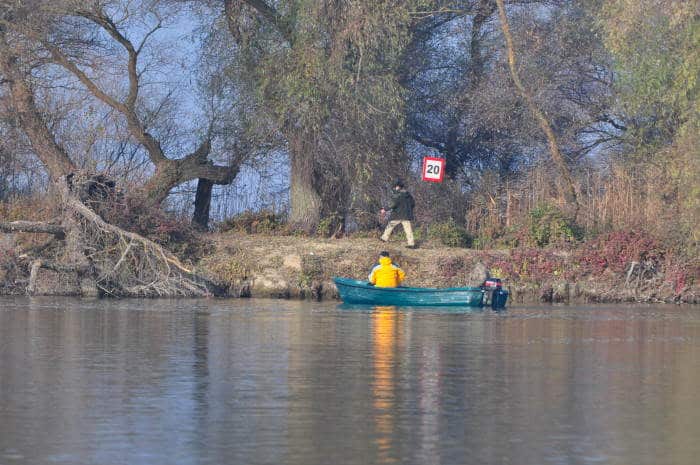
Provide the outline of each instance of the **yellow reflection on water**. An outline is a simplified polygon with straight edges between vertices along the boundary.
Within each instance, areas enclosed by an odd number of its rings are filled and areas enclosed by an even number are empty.
[[[395,385],[394,372],[396,352],[398,314],[395,307],[375,307],[375,312],[372,316],[373,324],[373,339],[374,371],[373,394],[373,404],[375,411],[375,428],[376,434],[375,443],[378,449],[379,458],[382,463],[388,463],[396,460],[388,455],[392,450],[392,441],[394,426],[393,410],[395,399]]]

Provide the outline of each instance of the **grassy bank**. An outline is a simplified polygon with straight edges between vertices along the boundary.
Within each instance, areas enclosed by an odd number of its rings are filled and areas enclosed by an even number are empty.
[[[629,259],[623,255],[640,252],[624,249],[634,245],[631,241],[634,237],[612,237],[611,241],[624,241],[618,251],[610,249],[614,244],[586,243],[568,247],[536,248],[520,248],[505,250],[478,250],[448,247],[427,240],[417,249],[406,249],[402,242],[395,241],[385,244],[374,238],[353,238],[331,239],[253,234],[223,233],[209,235],[214,247],[196,266],[197,271],[227,288],[231,296],[332,299],[338,297],[330,277],[341,276],[364,279],[380,251],[387,250],[407,273],[406,285],[435,287],[479,285],[481,279],[479,268],[485,268],[490,275],[503,278],[511,293],[513,302],[522,303],[545,302],[700,302],[697,271],[668,261],[660,252],[656,255],[643,254],[640,261]]]

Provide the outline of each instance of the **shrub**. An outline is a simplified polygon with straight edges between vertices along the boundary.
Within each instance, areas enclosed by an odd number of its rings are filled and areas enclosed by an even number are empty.
[[[342,223],[342,219],[341,215],[337,213],[334,213],[324,217],[320,220],[316,230],[316,235],[327,237],[333,235],[339,228]]]
[[[574,222],[570,219],[558,208],[549,204],[541,204],[529,212],[529,242],[533,245],[542,247],[559,242],[570,242],[581,238],[581,234]]]
[[[515,225],[495,231],[489,235],[482,232],[479,236],[473,239],[472,244],[472,248],[477,249],[511,249],[516,248],[528,242],[529,233],[526,225]]]
[[[645,232],[629,231],[616,231],[601,236],[586,243],[579,253],[578,260],[584,271],[594,274],[600,274],[607,269],[617,272],[624,272],[632,261],[649,263],[654,266],[658,266],[663,258],[665,253],[659,242]]]
[[[284,231],[287,227],[282,216],[268,210],[257,212],[247,210],[226,220],[219,225],[220,232],[226,232],[230,231],[251,234],[263,234]]]
[[[472,239],[466,229],[456,224],[452,218],[447,221],[429,225],[427,235],[429,239],[437,240],[442,244],[451,247],[470,247],[472,243]]]

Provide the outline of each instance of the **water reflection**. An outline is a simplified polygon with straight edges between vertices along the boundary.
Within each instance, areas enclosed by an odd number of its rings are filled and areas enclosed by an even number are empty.
[[[449,306],[380,306],[365,304],[352,304],[342,303],[335,306],[339,311],[371,313],[377,311],[384,311],[387,309],[393,309],[398,312],[409,313],[413,312],[428,313],[458,314],[471,313],[475,313],[487,311],[493,311],[487,307],[471,307]],[[506,309],[501,309],[493,313],[505,313]]]
[[[340,312],[332,305],[270,301],[96,301],[61,299],[1,299],[0,304],[0,463],[191,464],[239,463],[340,464],[390,463],[423,464],[457,463],[580,464],[694,464],[700,451],[700,399],[698,363],[700,356],[700,312],[676,307],[520,308],[499,314],[486,310],[455,313],[386,307]]]
[[[375,411],[375,423],[376,435],[375,440],[378,450],[380,463],[391,463],[397,460],[392,455],[394,449],[392,439],[394,431],[394,424],[395,380],[394,375],[397,340],[397,327],[399,315],[395,307],[376,307],[372,315],[373,325],[374,369],[373,394],[373,404]]]

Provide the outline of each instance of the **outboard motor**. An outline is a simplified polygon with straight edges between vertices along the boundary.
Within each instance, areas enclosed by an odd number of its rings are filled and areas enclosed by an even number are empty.
[[[485,292],[485,305],[490,305],[493,310],[499,310],[505,308],[508,295],[508,290],[503,289],[501,280],[497,278],[487,278],[484,282],[481,287]]]

